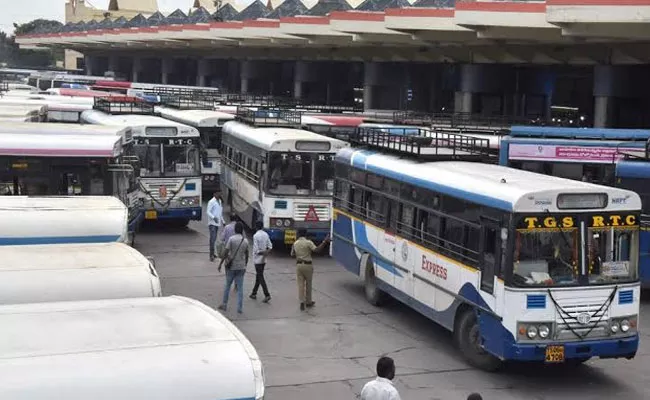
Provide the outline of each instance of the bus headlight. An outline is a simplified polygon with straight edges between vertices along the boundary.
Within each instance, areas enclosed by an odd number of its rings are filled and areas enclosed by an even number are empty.
[[[621,319],[620,326],[621,332],[625,333],[629,331],[630,329],[630,325],[628,320],[627,319],[623,319],[622,321]]]
[[[541,325],[538,327],[538,331],[540,338],[544,339],[548,338],[548,337],[550,333],[550,328],[546,325]]]
[[[619,329],[619,325],[617,321],[613,321],[610,327],[612,333],[618,333]]]
[[[291,226],[291,220],[287,219],[285,220],[284,221],[284,226],[287,227]]]
[[[294,221],[290,218],[270,218],[270,225],[271,227],[280,228],[287,228],[292,226]]]
[[[528,327],[527,332],[527,337],[530,339],[534,339],[536,338],[538,334],[538,330],[536,326],[532,325]]]
[[[196,206],[198,205],[200,201],[200,197],[184,197],[180,199],[180,204],[185,207]]]

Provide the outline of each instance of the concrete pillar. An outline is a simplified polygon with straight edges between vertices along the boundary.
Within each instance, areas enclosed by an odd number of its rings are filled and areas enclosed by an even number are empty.
[[[455,97],[454,112],[457,113],[472,113],[473,94],[470,92],[458,91],[455,93]]]
[[[164,84],[169,84],[169,79],[173,69],[173,59],[169,58],[163,58],[161,64],[161,83]]]
[[[364,90],[363,94],[364,110],[372,109],[373,105],[372,103],[373,97],[373,88],[377,83],[379,76],[379,64],[375,62],[365,62],[364,65]]]
[[[203,58],[202,58],[198,60],[197,67],[197,72],[198,76],[197,83],[198,86],[209,86],[207,80],[209,72],[209,63],[207,59]]]
[[[613,107],[613,99],[607,96],[596,96],[594,104],[594,124],[593,124],[595,128],[605,128],[611,126],[611,119]]]
[[[133,58],[132,71],[132,82],[139,82],[139,76],[142,66],[141,67],[142,62],[140,57],[135,57]]]
[[[119,60],[117,56],[113,55],[112,55],[108,57],[108,71],[112,72],[113,74],[117,75],[119,68]]]
[[[92,76],[94,72],[94,58],[90,56],[85,56],[85,71],[86,75]]]
[[[248,93],[249,89],[249,80],[252,76],[253,70],[254,68],[251,61],[247,60],[243,60],[241,63],[241,68],[240,72],[241,80],[241,90],[240,88],[242,94]]]
[[[302,61],[297,61],[295,65],[294,74],[294,98],[298,99],[302,98],[302,92],[303,82],[307,81],[308,70],[308,66],[306,62]]]

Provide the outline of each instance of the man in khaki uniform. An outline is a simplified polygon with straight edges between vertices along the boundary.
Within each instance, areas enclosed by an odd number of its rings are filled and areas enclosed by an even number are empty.
[[[312,301],[312,284],[313,272],[312,255],[314,252],[318,253],[324,249],[330,241],[329,234],[318,247],[310,240],[306,239],[306,230],[302,228],[297,231],[298,238],[294,243],[291,250],[291,256],[296,258],[297,268],[297,278],[300,307],[301,311],[305,311],[305,307],[310,308],[316,303]]]

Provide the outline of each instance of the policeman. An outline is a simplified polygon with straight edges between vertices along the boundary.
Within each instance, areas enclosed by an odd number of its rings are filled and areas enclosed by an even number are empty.
[[[313,272],[312,255],[314,252],[318,253],[324,249],[330,242],[329,234],[318,247],[310,240],[306,238],[306,229],[300,228],[297,232],[298,237],[291,250],[291,256],[296,258],[297,270],[297,279],[300,304],[301,311],[304,311],[306,307],[309,308],[313,307],[315,303],[312,299],[312,284]]]

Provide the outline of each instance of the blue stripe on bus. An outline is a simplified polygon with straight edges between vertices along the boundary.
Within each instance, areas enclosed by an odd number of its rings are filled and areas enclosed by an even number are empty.
[[[403,173],[377,166],[367,164],[368,158],[375,155],[381,156],[381,153],[359,150],[349,152],[339,152],[339,159],[349,162],[352,166],[382,175],[396,180],[401,181],[420,187],[444,194],[471,201],[483,205],[509,211],[513,211],[513,205],[511,202],[491,197],[469,192],[411,176]]]
[[[85,243],[94,243],[115,242],[120,239],[120,235],[91,235],[87,236],[76,236],[46,237],[0,237],[0,245],[26,245],[49,244]]]
[[[633,140],[640,140],[650,138],[650,130],[640,129],[613,129],[591,128],[572,128],[550,127],[520,126],[512,126],[510,130],[510,135],[518,137],[538,137],[542,138],[555,137],[560,137],[580,139],[610,139]]]
[[[650,162],[634,161],[622,161],[617,162],[616,167],[616,177],[635,178],[650,178]]]
[[[370,242],[367,236],[366,227],[361,221],[351,220],[354,230],[354,242],[363,249],[374,255],[373,260],[376,265],[394,275],[402,278],[401,272],[397,270],[391,262],[389,262],[382,257],[379,252]]]
[[[526,297],[527,301],[527,305],[526,308],[529,309],[545,309],[546,307],[546,295],[536,295],[528,294]]]

